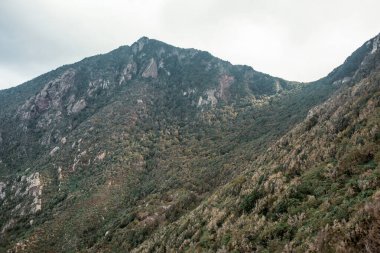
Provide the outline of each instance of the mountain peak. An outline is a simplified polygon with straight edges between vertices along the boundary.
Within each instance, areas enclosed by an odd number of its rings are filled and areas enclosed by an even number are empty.
[[[132,47],[133,51],[136,53],[142,51],[143,49],[148,43],[151,44],[151,42],[155,41],[159,42],[159,41],[151,39],[145,36],[144,36],[140,38],[135,42],[133,43],[131,47]]]
[[[138,43],[144,42],[142,43],[149,41],[150,40],[147,36],[143,36],[136,41]]]

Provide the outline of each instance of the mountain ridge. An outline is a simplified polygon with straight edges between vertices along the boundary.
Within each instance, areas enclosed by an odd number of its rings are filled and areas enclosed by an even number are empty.
[[[299,237],[296,229],[304,229],[302,223],[289,228],[289,218],[302,213],[293,211],[294,205],[283,198],[282,188],[299,205],[308,207],[306,195],[314,196],[313,208],[320,209],[330,215],[331,209],[324,209],[325,201],[309,189],[301,189],[299,181],[305,180],[312,184],[319,180],[326,184],[324,197],[332,197],[330,187],[338,177],[344,190],[350,175],[358,181],[369,180],[357,167],[346,169],[347,160],[358,166],[369,166],[366,172],[370,177],[378,171],[377,145],[378,81],[379,56],[376,36],[353,53],[342,65],[320,80],[310,83],[291,82],[255,71],[252,67],[231,64],[203,51],[177,48],[161,42],[143,37],[130,46],[123,46],[108,53],[87,58],[71,65],[66,65],[15,88],[0,92],[0,154],[0,229],[0,249],[12,252],[97,252],[134,251],[139,252],[187,250],[218,251],[240,249],[281,251],[287,249],[305,250],[306,245],[294,239]],[[366,192],[352,206],[364,203],[374,195],[378,187],[376,179],[370,183],[369,190],[357,185],[352,196]],[[237,220],[247,224],[261,223],[269,227],[263,235],[248,226],[241,231],[233,225]],[[354,143],[344,140],[353,147],[371,152],[371,157],[343,146],[340,136],[357,136]],[[328,246],[312,241],[316,235],[305,233],[303,240],[321,251]],[[333,154],[338,162],[325,165],[319,156],[331,159],[334,145],[343,150]],[[336,176],[322,176],[323,166],[340,172]],[[323,219],[324,225],[312,223],[315,231],[336,221]],[[342,218],[353,217],[358,213],[351,211],[348,215],[333,216],[342,225]],[[307,210],[302,219],[306,221],[315,214]],[[287,192],[288,185],[296,188],[291,193]],[[354,157],[344,157],[345,152],[352,153]],[[213,224],[204,224],[206,216]],[[339,202],[333,205],[340,210]],[[257,175],[250,180],[249,174]],[[227,228],[234,233],[225,233]],[[168,236],[170,230],[174,237]]]

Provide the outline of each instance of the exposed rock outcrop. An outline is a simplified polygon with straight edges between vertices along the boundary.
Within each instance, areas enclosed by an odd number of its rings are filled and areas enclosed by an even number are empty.
[[[68,108],[69,114],[74,114],[78,113],[84,109],[87,105],[86,101],[83,98],[81,99],[71,106],[73,107]]]
[[[6,183],[2,182],[0,182],[0,200],[4,199],[6,196],[5,190],[6,188]]]
[[[158,74],[158,71],[156,62],[154,58],[153,57],[150,61],[142,74],[142,77],[147,78],[157,78]]]

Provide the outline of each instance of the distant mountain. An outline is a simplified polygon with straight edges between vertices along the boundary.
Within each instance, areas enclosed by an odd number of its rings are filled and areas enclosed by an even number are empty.
[[[144,37],[130,46],[123,46],[107,54],[90,57],[71,65],[66,65],[12,89],[0,91],[0,250],[12,252],[160,252],[208,251],[212,252],[249,251],[337,251],[349,248],[352,252],[377,249],[380,222],[378,218],[379,128],[379,35],[367,42],[325,78],[312,83],[291,82],[258,72],[247,66],[233,65],[200,50],[178,48]]]

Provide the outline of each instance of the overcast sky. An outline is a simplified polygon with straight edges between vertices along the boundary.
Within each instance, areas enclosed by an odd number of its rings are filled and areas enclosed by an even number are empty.
[[[181,47],[190,47],[208,51],[214,55],[235,64],[247,64],[259,71],[290,80],[303,81],[310,81],[323,77],[366,41],[380,32],[380,0],[213,0],[22,0],[0,0],[0,89],[17,85],[64,64],[73,63],[93,54],[105,53],[122,45],[129,45],[144,35]]]

